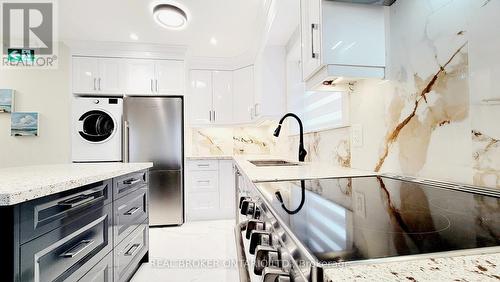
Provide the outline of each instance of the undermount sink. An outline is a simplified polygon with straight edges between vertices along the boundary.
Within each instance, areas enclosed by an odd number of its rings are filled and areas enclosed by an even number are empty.
[[[260,167],[271,166],[299,166],[300,164],[296,162],[291,162],[284,160],[253,160],[249,162],[256,166]]]

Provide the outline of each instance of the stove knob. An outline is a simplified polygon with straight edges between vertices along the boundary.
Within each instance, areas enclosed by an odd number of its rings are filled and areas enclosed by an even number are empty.
[[[255,206],[255,210],[253,216],[254,219],[260,219],[261,213],[260,208],[256,207]]]
[[[284,271],[279,268],[271,267],[265,267],[262,273],[262,282],[287,282],[291,281],[289,273],[288,273]]]
[[[256,247],[260,245],[265,246],[271,246],[272,242],[272,236],[270,232],[269,231],[265,231],[253,230],[252,232],[251,230],[250,240],[249,253],[253,255],[254,254],[255,254]]]
[[[281,252],[277,249],[273,247],[269,246],[257,246],[255,252],[255,256],[254,273],[257,275],[262,275],[264,268],[269,267],[273,267],[281,269],[282,265],[281,260]]]
[[[251,198],[246,196],[242,196],[241,198],[240,196],[239,202],[239,206],[240,210],[242,208],[242,204],[244,200],[250,200]]]
[[[241,207],[240,213],[243,215],[246,215],[253,214],[255,209],[255,204],[253,201],[249,200],[243,200]]]
[[[250,239],[251,232],[254,230],[258,230],[261,231],[265,230],[265,223],[262,221],[254,219],[250,219],[252,220],[248,220],[246,231],[246,239]]]

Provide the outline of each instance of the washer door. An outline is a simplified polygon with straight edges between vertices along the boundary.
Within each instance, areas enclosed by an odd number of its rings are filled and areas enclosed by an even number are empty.
[[[79,120],[82,124],[82,128],[79,132],[80,136],[87,141],[94,143],[100,143],[105,142],[112,137],[116,130],[116,123],[114,119],[107,113],[103,111],[99,110],[93,110],[88,112],[87,112],[80,117]]]

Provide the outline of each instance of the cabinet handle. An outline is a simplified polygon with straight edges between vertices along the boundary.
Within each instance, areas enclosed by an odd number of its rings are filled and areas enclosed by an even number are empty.
[[[260,103],[255,103],[254,108],[254,113],[255,117],[258,117],[259,115],[258,110],[257,110],[259,106],[260,108]]]
[[[199,184],[206,183],[207,185],[210,184],[210,180],[198,180],[197,183]]]
[[[216,120],[216,112],[214,109],[213,114],[213,119],[215,123]]]
[[[101,91],[101,78],[99,78],[98,81],[98,90]]]
[[[74,257],[83,251],[87,248],[94,243],[94,240],[83,240],[78,243],[65,252],[60,255],[62,257],[72,258]]]
[[[135,214],[136,212],[140,210],[140,208],[139,207],[135,207],[133,208],[132,208],[125,213],[123,214],[125,215],[129,215],[127,216]]]
[[[93,90],[97,90],[96,87],[96,78],[94,78],[93,81]]]
[[[124,255],[127,256],[131,256],[135,255],[136,251],[140,249],[138,248],[142,245],[137,243],[135,244],[134,244],[129,248],[130,249],[126,251]]]
[[[157,79],[156,80],[156,92],[159,93],[159,83]]]
[[[123,180],[123,184],[130,185],[132,185],[140,182],[141,180],[142,179],[137,179],[131,178],[133,179],[128,179],[124,181]]]
[[[312,58],[316,59],[318,56],[316,52],[315,54],[314,41],[314,30],[318,29],[318,24],[313,24],[315,23],[311,24],[311,54]]]
[[[154,92],[153,85],[153,79],[149,80],[152,82],[150,84],[151,92]]]
[[[212,119],[212,111],[209,111],[209,120],[211,123]]]
[[[207,164],[199,164],[196,166],[201,167],[208,167],[211,165]]]
[[[94,196],[82,195],[78,195],[78,196],[62,201],[57,204],[60,206],[74,208],[85,204],[97,198]]]

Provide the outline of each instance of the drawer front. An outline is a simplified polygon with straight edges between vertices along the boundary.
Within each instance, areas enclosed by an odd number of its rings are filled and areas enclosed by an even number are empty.
[[[20,209],[20,238],[21,244],[25,243],[44,234],[69,223],[75,219],[86,213],[90,210],[94,210],[103,206],[111,202],[112,182],[111,180],[102,181],[46,197],[27,202],[21,204]]]
[[[113,282],[113,253],[111,252],[103,259],[89,271],[82,277],[77,281],[82,282]]]
[[[208,193],[187,193],[187,209],[186,214],[189,221],[203,220],[214,219],[218,218],[220,212],[219,203],[219,193],[210,192]]]
[[[114,203],[114,244],[117,245],[128,235],[140,225],[148,218],[148,188],[143,187],[121,198]]]
[[[217,194],[219,190],[218,183],[219,176],[218,171],[195,171],[189,173],[188,182],[188,192],[200,192],[204,193],[211,192],[217,192]]]
[[[209,171],[218,170],[218,160],[198,160],[196,161],[188,161],[187,166],[189,171]]]
[[[128,281],[136,269],[140,261],[147,252],[149,247],[148,236],[149,229],[147,221],[146,221],[119,244],[114,250],[114,281]]]
[[[112,228],[111,219],[112,215],[111,204],[97,210],[94,210],[82,216],[66,226],[56,229],[44,235],[21,246],[20,253],[20,273],[21,281],[62,281],[67,280],[74,281],[73,277],[79,273],[84,274],[83,270],[89,270],[107,254],[112,250]]]
[[[113,199],[116,200],[130,193],[147,184],[149,179],[148,172],[147,170],[143,170],[145,171],[136,172],[125,175],[114,179],[113,195]]]

